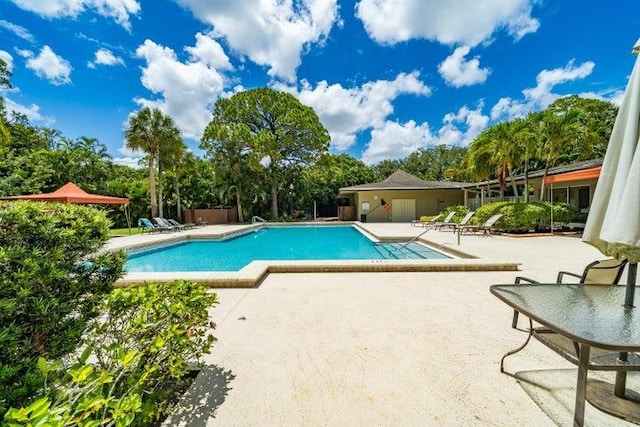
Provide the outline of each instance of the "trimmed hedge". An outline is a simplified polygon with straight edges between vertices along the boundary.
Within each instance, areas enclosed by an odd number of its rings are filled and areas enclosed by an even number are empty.
[[[490,217],[495,214],[499,213],[503,215],[496,225],[497,229],[504,232],[523,233],[532,231],[549,230],[551,219],[551,204],[544,202],[514,203],[515,202],[496,202],[480,206],[472,218],[474,224],[482,224]],[[564,203],[553,203],[554,223],[570,222],[574,221],[577,215],[576,209],[571,205]]]
[[[20,201],[16,202],[0,202],[0,306],[0,416],[11,406],[21,406],[43,387],[44,377],[36,366],[38,358],[57,359],[75,350],[89,320],[95,317],[103,296],[111,292],[114,283],[121,275],[125,257],[124,252],[97,254],[102,245],[108,240],[110,223],[103,212],[93,208],[66,204]]]

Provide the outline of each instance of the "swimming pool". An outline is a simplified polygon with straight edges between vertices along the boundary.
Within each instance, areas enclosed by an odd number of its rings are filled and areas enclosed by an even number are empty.
[[[251,262],[257,260],[372,260],[395,259],[448,259],[446,255],[417,243],[375,243],[352,226],[287,226],[285,227],[265,227],[233,238],[221,240],[189,240],[154,248],[130,253],[124,269],[129,272],[209,271],[238,271]]]

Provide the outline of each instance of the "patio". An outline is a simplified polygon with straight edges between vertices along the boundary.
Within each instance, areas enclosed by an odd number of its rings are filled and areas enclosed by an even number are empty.
[[[576,368],[537,342],[532,342],[526,350],[508,360],[507,369],[528,382],[518,383],[514,378],[498,372],[501,354],[523,341],[523,333],[510,329],[512,310],[489,293],[489,284],[511,283],[517,274],[552,281],[558,269],[580,272],[585,265],[603,255],[576,237],[556,236],[526,238],[462,236],[459,248],[454,233],[429,231],[424,237],[437,246],[451,247],[476,256],[506,259],[523,263],[520,272],[485,272],[270,274],[257,289],[218,289],[221,304],[211,311],[219,341],[207,359],[208,365],[185,398],[181,409],[167,424],[188,426],[245,425],[467,425],[490,426],[517,425],[572,425]],[[412,236],[422,231],[405,224],[363,224],[377,236]],[[587,425],[628,425],[587,405]],[[640,377],[631,373],[628,382],[632,389],[640,389]],[[611,380],[607,373],[589,375]]]

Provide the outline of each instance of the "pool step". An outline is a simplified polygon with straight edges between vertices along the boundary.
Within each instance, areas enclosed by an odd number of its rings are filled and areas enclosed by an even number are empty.
[[[414,242],[407,243],[405,242],[401,242],[397,243],[379,243],[375,246],[384,259],[443,259],[448,257],[439,252],[428,247]]]
[[[408,244],[404,243],[383,243],[376,245],[379,251],[385,259],[424,259],[425,257],[421,255],[422,249],[427,249],[423,246],[415,243]]]

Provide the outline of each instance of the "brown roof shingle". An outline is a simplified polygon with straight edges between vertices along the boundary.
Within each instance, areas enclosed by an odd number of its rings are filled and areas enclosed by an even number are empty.
[[[340,192],[362,191],[373,190],[383,190],[387,189],[404,190],[429,189],[458,189],[464,187],[466,183],[439,181],[426,181],[401,170],[397,170],[383,181],[372,183],[364,184],[341,188]]]

